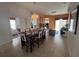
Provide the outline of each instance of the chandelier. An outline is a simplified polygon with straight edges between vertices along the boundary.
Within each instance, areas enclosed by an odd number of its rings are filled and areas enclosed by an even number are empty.
[[[34,13],[33,12],[31,17],[33,20],[37,20],[39,17],[39,15],[33,11]],[[33,6],[35,10],[36,8],[36,2],[33,2]]]
[[[39,18],[39,15],[37,13],[33,13],[31,17],[34,21],[35,20]]]

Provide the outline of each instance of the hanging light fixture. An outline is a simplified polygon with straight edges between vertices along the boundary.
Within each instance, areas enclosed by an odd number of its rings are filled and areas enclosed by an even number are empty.
[[[33,12],[31,17],[34,21],[35,20],[39,18],[39,15],[38,14],[34,12],[34,14]],[[34,8],[35,10],[36,8],[36,2],[33,2]]]
[[[39,15],[37,13],[33,13],[31,17],[34,21],[35,20],[39,18]]]

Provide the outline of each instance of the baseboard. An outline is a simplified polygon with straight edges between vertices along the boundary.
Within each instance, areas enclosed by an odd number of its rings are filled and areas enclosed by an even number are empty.
[[[13,41],[11,40],[7,40],[6,42],[2,43],[0,43],[0,47],[1,46],[6,44]]]

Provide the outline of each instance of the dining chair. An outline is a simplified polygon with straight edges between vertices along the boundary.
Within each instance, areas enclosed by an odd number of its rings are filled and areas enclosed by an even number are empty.
[[[20,34],[21,42],[22,49],[25,45],[26,39],[24,33],[22,31]]]
[[[39,49],[39,41],[38,36],[38,32],[36,32],[38,31],[34,32],[33,38],[34,46],[36,43]]]
[[[30,35],[26,35],[26,33],[21,33],[21,44],[22,48],[25,46],[28,52],[29,47],[30,48],[30,52],[32,52],[32,45],[31,36]]]
[[[42,31],[42,39],[45,39],[46,37],[46,32],[44,28]]]

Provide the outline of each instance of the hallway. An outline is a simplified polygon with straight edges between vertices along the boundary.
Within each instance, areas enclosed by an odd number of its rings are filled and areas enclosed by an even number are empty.
[[[20,41],[20,37],[18,37],[14,39],[13,40],[13,41],[6,44],[0,47],[0,56],[10,56],[10,57],[14,56],[17,57],[15,56],[19,57],[17,56],[22,57],[22,56],[25,57],[23,56],[28,57],[68,57],[69,55],[69,53],[67,49],[68,49],[67,46],[67,40],[66,42],[67,37],[66,36],[62,36],[61,38],[60,34],[58,34],[54,37],[50,36],[47,34],[45,41],[41,44],[40,43],[40,47],[38,49],[37,46],[34,48],[32,53],[28,52],[30,51],[27,52],[25,48],[23,50],[21,47]]]

